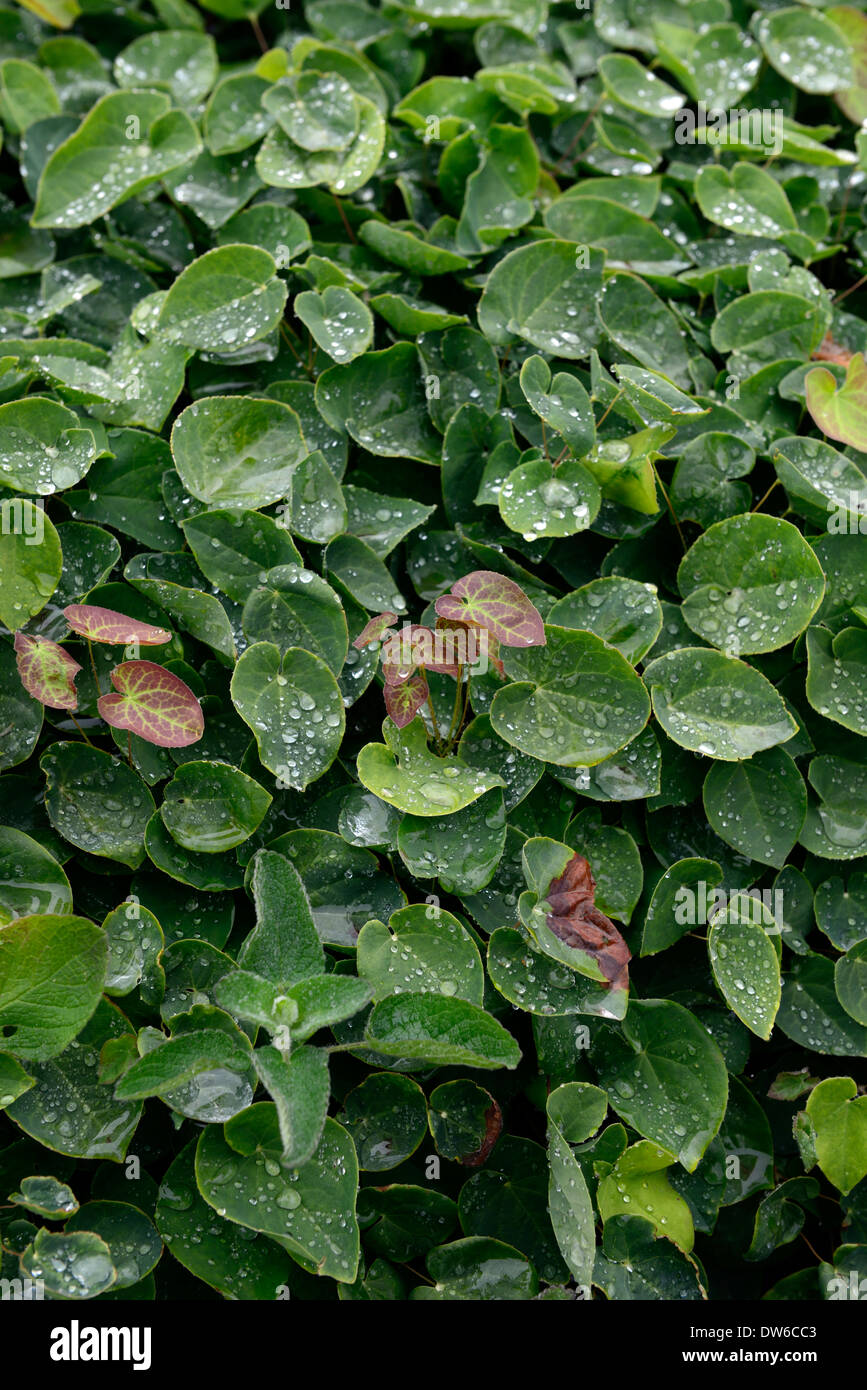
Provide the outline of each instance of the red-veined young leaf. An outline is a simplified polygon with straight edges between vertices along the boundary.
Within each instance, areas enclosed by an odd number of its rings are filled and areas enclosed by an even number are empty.
[[[63,609],[64,616],[74,632],[92,641],[125,645],[132,642],[137,642],[143,645],[159,645],[171,640],[171,633],[164,629],[129,617],[113,610],[94,605],[74,604]]]
[[[410,723],[427,699],[429,692],[428,684],[424,675],[418,672],[398,684],[385,683],[384,695],[387,712],[398,728],[404,728]]]
[[[373,642],[382,640],[383,636],[397,619],[397,614],[385,611],[371,618],[353,642],[353,646],[359,650]]]
[[[569,946],[580,949],[593,957],[608,980],[611,990],[627,989],[628,985],[628,965],[630,953],[624,939],[614,924],[594,904],[595,884],[588,860],[577,852],[568,862],[562,876],[551,881],[545,896],[550,910],[545,923],[555,936]]]
[[[518,585],[510,579],[492,571],[475,571],[453,583],[451,593],[443,595],[436,600],[436,611],[439,616],[488,629],[502,645],[516,647],[544,645],[546,641],[542,617]]]
[[[14,643],[18,671],[25,690],[39,702],[51,708],[73,710],[77,708],[78,698],[74,683],[75,677],[81,667],[59,644],[41,637],[15,632]]]
[[[428,670],[457,677],[457,664],[441,658],[451,655],[448,643],[424,625],[408,624],[389,637],[383,645],[381,655],[384,678],[387,684],[396,685],[408,679],[419,666]]]
[[[204,729],[204,720],[199,701],[189,687],[173,673],[155,663],[143,660],[135,660],[120,664],[110,674],[116,693],[103,694],[97,702],[100,716],[113,727],[127,730],[160,747],[184,747],[199,741]]]

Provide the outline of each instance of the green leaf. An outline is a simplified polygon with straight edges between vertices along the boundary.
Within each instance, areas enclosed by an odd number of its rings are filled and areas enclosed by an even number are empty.
[[[243,1046],[239,1035],[235,1036],[218,1028],[209,1028],[182,1034],[162,1042],[132,1065],[115,1085],[115,1096],[121,1100],[135,1100],[168,1093],[201,1075],[219,1068],[234,1072],[245,1072],[250,1064],[250,1048]]]
[[[778,10],[771,14],[762,15],[758,22],[757,36],[771,65],[785,78],[803,90],[812,93],[830,93],[850,87],[853,79],[852,54],[848,43],[836,25],[817,12],[793,7]]]
[[[727,1100],[727,1073],[719,1049],[694,1015],[674,1001],[661,999],[632,1000],[618,1036],[611,1030],[596,1063],[600,1083],[607,1089],[612,1107],[625,1122],[676,1158],[688,1172],[693,1172],[722,1122]]]
[[[863,451],[867,446],[867,364],[862,353],[856,353],[847,364],[844,384],[838,388],[837,378],[826,368],[817,367],[807,373],[804,379],[807,407],[814,421],[824,434]]]
[[[105,933],[86,919],[70,914],[41,914],[20,917],[0,930],[0,1031],[7,1049],[25,1060],[43,1061],[59,1054],[91,1018],[99,1002],[106,967],[107,949]]]
[[[290,647],[300,647],[319,658],[338,676],[346,658],[348,647],[347,622],[338,596],[328,584],[311,570],[292,563],[270,569],[248,596],[244,605],[242,619],[246,635],[251,642],[273,642],[284,654]]]
[[[4,437],[4,452],[0,464],[0,481],[16,491],[46,496],[75,485],[87,472],[100,451],[93,432],[82,428],[76,414],[66,407],[39,396],[33,396],[21,401],[12,401],[0,407],[0,424]]]
[[[563,767],[593,766],[625,746],[641,731],[649,716],[649,700],[643,684],[626,660],[599,638],[590,633],[552,625],[546,626],[547,645],[524,651],[513,650],[503,654],[506,673],[516,682],[497,692],[490,709],[494,732],[524,753]]]
[[[113,68],[115,80],[121,88],[146,88],[166,92],[178,106],[194,106],[206,96],[216,80],[218,69],[216,46],[211,36],[186,29],[169,30],[143,35],[123,48],[115,60]]]
[[[671,1154],[646,1140],[641,1140],[626,1150],[599,1183],[597,1202],[603,1223],[618,1215],[640,1216],[651,1222],[658,1237],[667,1237],[688,1255],[694,1245],[694,1225],[688,1204],[673,1188],[665,1172],[674,1163]]]
[[[576,1094],[577,1082],[553,1090],[547,1098],[549,1183],[548,1198],[551,1220],[558,1246],[575,1281],[586,1289],[590,1287],[595,1251],[595,1230],[593,1208],[583,1173],[568,1143],[576,1117],[576,1104],[584,1111],[583,1096]]]
[[[0,827],[0,905],[13,917],[70,914],[73,904],[72,891],[66,874],[56,858],[35,839],[9,825]]]
[[[155,1218],[159,1232],[174,1258],[195,1276],[215,1288],[226,1297],[261,1300],[276,1298],[288,1284],[291,1259],[274,1242],[259,1236],[252,1239],[246,1229],[221,1218],[205,1202],[197,1190],[194,1164],[196,1140],[191,1140],[172,1162],[162,1181]]]
[[[442,909],[415,905],[400,909],[391,916],[388,926],[374,920],[364,926],[358,936],[358,973],[370,982],[375,1002],[399,993],[429,993],[464,999],[478,1005],[482,1005],[484,977],[478,951],[470,935],[457,919]]]
[[[465,893],[478,891],[490,882],[503,853],[506,831],[506,820],[503,796],[499,789],[491,789],[470,805],[455,813],[433,821],[428,817],[407,815],[401,820],[397,835],[397,846],[402,859],[416,878],[438,878],[445,891]]]
[[[56,529],[41,507],[22,497],[0,501],[0,516],[2,523],[0,530],[0,621],[11,631],[18,629],[43,610],[58,586],[62,565],[61,543]]]
[[[326,1119],[321,1141],[311,1159],[299,1169],[281,1166],[282,1149],[275,1106],[259,1103],[249,1114],[249,1138],[244,1155],[231,1148],[215,1126],[204,1129],[196,1152],[196,1179],[200,1191],[208,1204],[238,1224],[277,1238],[307,1271],[348,1284],[355,1279],[359,1252],[359,1232],[354,1210],[358,1173],[355,1151],[348,1134],[331,1119]],[[272,1175],[264,1164],[276,1170]]]
[[[88,1232],[52,1233],[42,1227],[31,1245],[22,1254],[22,1269],[30,1278],[37,1279],[54,1298],[69,1300],[90,1299],[98,1296],[117,1283],[117,1274],[108,1245],[96,1234]]]
[[[608,94],[623,105],[642,114],[663,119],[674,114],[684,105],[686,98],[639,63],[633,57],[620,54],[610,54],[600,60],[598,71]]]
[[[808,670],[806,684],[807,699],[814,709],[827,718],[858,734],[867,734],[867,699],[862,671],[867,661],[867,630],[847,627],[835,637],[825,628],[813,625],[807,633]]]
[[[705,779],[702,796],[706,815],[711,826],[725,842],[751,859],[781,868],[798,839],[806,816],[807,796],[803,780],[793,760],[783,748],[769,748],[738,764],[714,763]]]
[[[365,744],[358,756],[357,769],[360,782],[382,800],[402,811],[425,818],[454,813],[469,805],[494,787],[503,785],[503,779],[497,774],[473,768],[456,757],[436,757],[428,748],[424,723],[417,717],[405,729],[398,729],[389,719],[382,728],[386,744]]]
[[[687,552],[678,570],[678,583],[684,599],[682,614],[694,632],[731,655],[775,650],[789,643],[808,626],[824,595],[824,575],[812,549],[793,525],[778,518],[756,513],[731,517],[710,527]]]
[[[193,496],[212,506],[234,508],[257,508],[278,500],[288,490],[294,467],[306,454],[297,413],[281,402],[236,397],[212,397],[194,404],[178,416],[172,431],[171,448],[181,481]]]
[[[654,586],[618,576],[597,579],[559,600],[552,607],[547,618],[556,626],[585,630],[591,632],[619,651],[632,665],[637,664],[654,645],[662,627],[662,612]]]
[[[46,778],[46,806],[52,824],[61,836],[79,849],[136,868],[144,857],[144,830],[155,808],[151,792],[135,771],[111,755],[81,743],[56,742],[42,755],[41,766]]]
[[[406,343],[398,343],[380,352],[371,352],[353,363],[328,368],[316,382],[316,405],[332,429],[346,430],[356,442],[375,455],[409,458],[430,464],[439,464],[441,443],[429,420],[424,389],[414,345]]]
[[[324,956],[304,886],[296,870],[284,855],[263,849],[253,857],[250,883],[256,914],[256,925],[242,945],[238,955],[238,964],[262,975],[283,988],[324,971]]]
[[[720,865],[710,859],[694,858],[681,859],[667,867],[655,886],[645,915],[641,948],[641,956],[656,954],[672,945],[684,935],[690,926],[702,921],[705,914],[697,915],[696,897],[703,889],[706,903],[709,891],[713,902],[713,889],[723,880]]]
[[[702,168],[696,180],[695,191],[700,210],[708,220],[729,230],[744,235],[778,238],[787,232],[797,230],[797,222],[786,194],[777,181],[766,171],[748,163],[736,163],[730,172],[718,166]]]
[[[832,1077],[821,1081],[812,1091],[807,1100],[806,1113],[810,1122],[819,1166],[830,1182],[846,1195],[867,1175],[867,1097],[858,1096],[856,1083],[851,1077]]]
[[[256,158],[256,170],[265,183],[280,188],[299,189],[325,183],[334,195],[349,195],[364,186],[375,172],[382,156],[386,135],[386,126],[375,103],[355,90],[352,100],[357,111],[357,132],[344,148],[307,150],[280,127],[269,130]],[[309,97],[297,105],[284,103],[282,86],[269,89],[270,108],[281,123],[290,124],[295,132],[300,128],[306,129],[306,143],[310,143],[312,128],[308,114]],[[335,85],[340,79],[331,74],[326,78],[316,73],[307,73],[295,80],[313,79],[313,91]],[[326,93],[331,133],[326,139],[335,140],[335,121],[340,113],[341,123],[346,113],[332,107]],[[323,126],[320,118],[317,136],[321,136]],[[319,112],[324,108],[320,101]]]
[[[390,996],[375,1006],[367,1021],[365,1040],[377,1053],[406,1059],[415,1058],[434,1066],[466,1066],[485,1069],[516,1068],[521,1055],[517,1043],[505,1029],[479,1006],[459,998],[446,998],[441,995],[408,993]]]
[[[775,919],[766,907],[747,895],[740,894],[734,896],[726,908],[713,914],[708,935],[708,952],[715,980],[731,1009],[751,1031],[765,1040],[769,1039],[780,1001],[780,969],[777,951],[768,933],[775,930]]]
[[[75,1211],[65,1225],[65,1235],[73,1241],[77,1234],[92,1233],[106,1243],[116,1270],[116,1278],[112,1287],[118,1289],[134,1287],[152,1271],[161,1257],[163,1249],[162,1242],[151,1220],[135,1206],[127,1202],[111,1201],[90,1201]]]
[[[285,285],[275,274],[275,262],[269,253],[258,247],[231,245],[213,249],[194,261],[178,277],[162,303],[156,326],[157,332],[169,342],[200,350],[221,350],[250,343],[269,334],[281,320],[287,293]]]
[[[427,1133],[427,1108],[424,1095],[419,1086],[407,1077],[387,1072],[374,1073],[346,1095],[343,1120],[357,1150],[360,1170],[382,1172],[398,1166],[415,1152]]]
[[[856,1022],[841,1005],[836,994],[834,982],[834,965],[824,957],[810,953],[793,961],[784,981],[777,1022],[780,1029],[788,1038],[815,1052],[836,1056],[867,1056],[867,1027]]]
[[[242,603],[259,583],[261,574],[279,566],[299,564],[301,558],[287,531],[269,516],[252,510],[209,509],[182,521],[183,530],[198,565],[209,581],[234,601]]]
[[[645,669],[645,678],[650,688],[654,713],[667,735],[680,746],[723,761],[739,761],[776,744],[787,741],[797,729],[780,696],[766,678],[748,664],[706,648],[684,647],[661,656]]]
[[[536,1293],[539,1284],[533,1266],[523,1254],[503,1242],[486,1237],[470,1237],[430,1251],[426,1266],[435,1283],[433,1287],[423,1286],[414,1293],[417,1298],[447,1301],[510,1301],[531,1299]]]
[[[864,941],[860,941],[849,948],[845,955],[837,960],[834,967],[835,977],[835,987],[838,999],[847,1013],[859,1023],[867,1025],[867,991],[865,977],[867,973],[867,946]]]
[[[180,766],[166,789],[160,812],[164,823],[172,836],[183,848],[193,851],[216,852],[232,848],[245,841],[255,831],[270,806],[272,798],[256,781],[228,764],[192,760]]]
[[[474,1082],[467,1080],[458,1080],[440,1085],[431,1092],[428,1116],[431,1133],[439,1153],[445,1158],[456,1160],[467,1166],[474,1167],[483,1162],[499,1136],[502,1125],[502,1114],[497,1103],[489,1092]]]
[[[79,228],[90,224],[118,203],[138,193],[196,156],[200,147],[197,130],[185,112],[170,110],[170,97],[157,92],[129,91],[106,94],[98,101],[75,132],[54,150],[41,173],[33,218],[35,227]]]
[[[280,649],[272,642],[258,642],[247,649],[237,664],[231,682],[232,701],[241,717],[254,733],[263,764],[286,786],[302,790],[325,772],[334,760],[342,740],[345,724],[344,706],[333,674],[319,657],[299,647],[291,647],[281,656]]]
[[[274,1047],[262,1047],[254,1052],[253,1059],[257,1074],[275,1103],[283,1148],[281,1163],[287,1166],[300,1166],[308,1162],[318,1147],[325,1122],[330,1091],[328,1069],[328,1053],[324,1049],[305,1047],[294,1049],[289,1057]]]
[[[479,307],[479,324],[486,337],[497,346],[505,346],[519,338],[544,351],[569,359],[583,359],[598,340],[599,330],[590,310],[601,287],[603,256],[584,247],[585,256],[579,256],[574,245],[567,240],[546,240],[511,251],[494,268],[486,284]]]
[[[26,1134],[52,1150],[86,1159],[95,1158],[122,1161],[141,1116],[141,1104],[116,1101],[109,1087],[101,1084],[99,1072],[100,1050],[108,1043],[129,1034],[129,1024],[120,1012],[106,1001],[100,1001],[91,1019],[58,1057],[28,1066],[36,1084],[7,1108],[7,1113]]]
[[[368,308],[351,290],[337,286],[329,286],[320,294],[315,291],[307,291],[297,296],[294,303],[294,313],[309,330],[317,344],[337,363],[346,363],[360,356],[370,347],[373,337],[373,318]]]

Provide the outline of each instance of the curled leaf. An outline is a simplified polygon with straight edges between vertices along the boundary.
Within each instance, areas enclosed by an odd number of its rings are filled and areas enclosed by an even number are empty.
[[[408,624],[387,638],[381,652],[384,676],[387,684],[395,685],[407,680],[418,667],[456,677],[458,673],[458,663],[452,660],[457,644],[449,634],[436,632],[424,625]]]
[[[17,667],[24,689],[42,704],[52,708],[73,710],[77,708],[78,698],[74,683],[75,677],[81,667],[60,645],[45,638],[16,632],[14,639]]]
[[[544,645],[546,641],[542,617],[518,585],[512,580],[495,572],[479,570],[471,573],[453,583],[451,593],[440,596],[436,601],[436,611],[439,616],[487,629],[502,645],[516,647]]]
[[[372,643],[381,641],[387,631],[397,619],[396,613],[386,611],[376,615],[368,620],[361,632],[354,640],[353,646],[359,650]]]
[[[171,640],[171,633],[160,627],[133,619],[113,610],[89,604],[72,604],[63,609],[64,616],[74,632],[92,641],[125,645],[134,641],[144,645],[160,645]]]
[[[103,694],[97,702],[100,715],[111,726],[129,731],[160,747],[185,747],[198,741],[204,732],[204,717],[198,700],[191,689],[176,675],[155,663],[142,660],[121,663],[110,674],[116,693]]]
[[[628,965],[631,955],[625,941],[613,922],[594,906],[595,882],[587,859],[576,853],[567,864],[563,874],[551,881],[545,896],[549,909],[546,924],[555,936],[567,945],[584,951],[594,957],[613,990],[627,989],[628,985]]]

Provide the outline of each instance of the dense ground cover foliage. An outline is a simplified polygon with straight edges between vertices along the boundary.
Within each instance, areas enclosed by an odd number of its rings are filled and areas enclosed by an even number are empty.
[[[857,7],[670,0],[411,0],[264,5],[263,0],[31,0],[0,12],[0,806],[0,1244],[4,1289],[55,1298],[418,1299],[838,1299],[867,1285],[867,802],[867,311],[864,214],[867,18]]]

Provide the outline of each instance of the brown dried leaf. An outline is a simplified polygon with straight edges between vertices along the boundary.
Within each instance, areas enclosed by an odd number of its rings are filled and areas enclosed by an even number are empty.
[[[582,950],[594,957],[613,990],[628,988],[628,965],[631,955],[624,939],[614,924],[594,905],[595,885],[588,860],[576,852],[568,863],[562,875],[552,881],[545,896],[550,909],[545,923],[556,937],[570,947]]]

